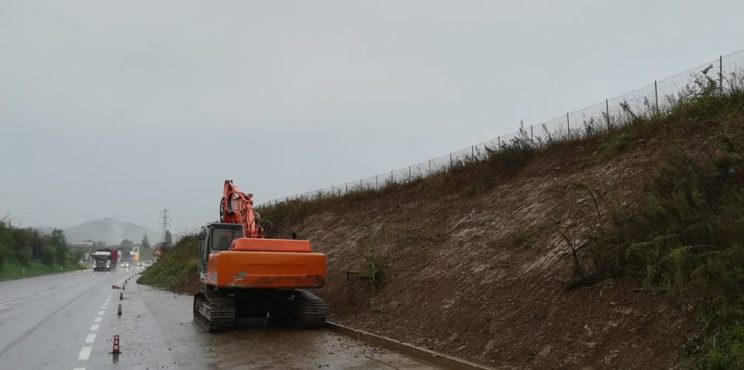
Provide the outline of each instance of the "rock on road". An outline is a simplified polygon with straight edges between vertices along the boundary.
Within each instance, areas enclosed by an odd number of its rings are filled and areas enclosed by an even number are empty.
[[[341,336],[326,330],[290,330],[266,328],[256,325],[225,333],[208,334],[192,321],[192,298],[137,285],[132,277],[124,291],[111,288],[139,272],[133,268],[106,272],[79,271],[4,282],[0,282],[0,369],[286,369],[428,369],[437,368],[407,357]],[[111,355],[114,334],[120,335],[121,355]],[[122,316],[117,315],[118,304],[122,305]],[[124,300],[119,299],[119,292],[124,292]]]

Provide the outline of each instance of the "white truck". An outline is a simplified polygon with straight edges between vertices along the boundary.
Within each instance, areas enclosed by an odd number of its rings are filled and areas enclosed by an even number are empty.
[[[111,269],[115,269],[118,258],[118,250],[114,249],[105,248],[96,250],[92,255],[94,264],[93,269],[95,271],[110,271]]]

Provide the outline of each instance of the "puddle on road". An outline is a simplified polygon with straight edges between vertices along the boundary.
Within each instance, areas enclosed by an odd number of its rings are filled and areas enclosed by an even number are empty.
[[[381,348],[362,343],[326,330],[293,330],[266,327],[263,320],[251,320],[241,321],[236,329],[228,332],[209,334],[192,320],[192,296],[177,295],[143,286],[138,287],[148,309],[156,319],[171,353],[176,361],[185,368],[228,369],[244,369],[248,366],[252,369],[417,369],[435,369],[433,367]]]

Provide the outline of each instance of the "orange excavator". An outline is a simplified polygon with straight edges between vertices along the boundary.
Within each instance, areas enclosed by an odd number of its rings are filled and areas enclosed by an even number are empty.
[[[310,328],[322,326],[325,322],[327,310],[324,300],[304,289],[324,287],[327,268],[326,256],[321,253],[314,253],[309,240],[283,239],[267,239],[260,221],[260,215],[253,208],[253,194],[245,194],[230,180],[225,180],[223,196],[220,202],[220,222],[207,224],[200,233],[201,244],[198,269],[200,281],[200,291],[194,295],[193,309],[194,319],[209,332],[231,329],[239,318],[266,318],[274,322],[300,327]]]

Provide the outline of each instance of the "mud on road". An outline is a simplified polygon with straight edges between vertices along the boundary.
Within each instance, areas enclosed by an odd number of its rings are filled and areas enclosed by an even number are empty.
[[[141,285],[129,284],[125,293],[125,299],[121,301],[126,310],[122,317],[109,323],[111,330],[120,333],[122,340],[122,352],[113,366],[121,368],[168,369],[436,369],[437,367],[376,347],[337,334],[327,330],[295,330],[268,328],[256,323],[245,323],[237,330],[223,333],[207,334],[192,319],[192,296],[178,295]],[[105,367],[112,367],[112,361]]]

